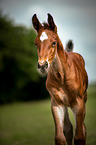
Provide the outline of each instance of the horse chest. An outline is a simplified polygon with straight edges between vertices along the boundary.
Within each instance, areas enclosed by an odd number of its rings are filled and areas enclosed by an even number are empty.
[[[62,88],[61,87],[58,91],[57,89],[57,94],[56,94],[55,95],[54,98],[57,99],[55,97],[57,95],[58,96],[58,97],[64,105],[64,106],[68,106],[69,107],[70,106],[68,97],[65,92],[64,92]]]
[[[69,98],[68,97],[61,86],[59,86],[61,85],[57,83],[59,82],[54,82],[56,81],[52,82],[48,82],[46,83],[46,87],[51,96],[55,101],[57,104],[64,104],[62,105],[70,107]]]

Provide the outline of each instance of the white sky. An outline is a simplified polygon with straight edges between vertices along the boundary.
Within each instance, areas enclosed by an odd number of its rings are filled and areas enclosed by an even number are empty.
[[[54,20],[57,26],[59,36],[61,40],[65,47],[66,42],[68,39],[72,39],[74,43],[74,51],[79,52],[84,58],[86,63],[86,67],[88,74],[89,78],[89,82],[95,82],[96,80],[96,0],[47,0],[0,0],[0,8],[4,14],[8,14],[14,21],[15,23],[20,24],[27,25],[25,26],[31,27],[31,19],[33,14],[36,13],[41,23],[47,20],[47,13],[50,13],[54,18]]]

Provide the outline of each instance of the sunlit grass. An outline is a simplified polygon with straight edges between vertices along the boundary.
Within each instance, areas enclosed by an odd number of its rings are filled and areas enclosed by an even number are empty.
[[[9,105],[0,106],[0,145],[54,145],[54,122],[51,113],[50,104],[50,100],[47,100],[43,101],[26,103],[17,103]],[[86,113],[86,117],[85,121],[87,129],[87,145],[96,145],[96,95],[95,86],[94,89],[88,91],[88,97]],[[69,111],[70,113],[70,117],[73,124],[74,126],[74,118],[73,114]],[[93,90],[95,93],[92,94]]]

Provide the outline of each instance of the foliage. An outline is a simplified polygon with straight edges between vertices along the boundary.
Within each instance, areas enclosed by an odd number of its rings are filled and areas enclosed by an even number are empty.
[[[37,52],[34,44],[34,40],[36,36],[36,34],[34,30],[30,28],[27,28],[23,26],[18,26],[14,24],[12,20],[5,16],[2,16],[2,14],[0,14],[0,103],[10,102],[20,100],[26,100],[39,99],[43,97],[43,96],[39,94],[42,94],[42,90],[40,89],[40,85],[41,83],[39,75],[37,71]],[[44,86],[42,83],[42,87],[44,88]],[[35,94],[35,97],[33,97],[33,94]],[[37,92],[35,91],[38,90]],[[46,99],[46,94],[45,97]]]

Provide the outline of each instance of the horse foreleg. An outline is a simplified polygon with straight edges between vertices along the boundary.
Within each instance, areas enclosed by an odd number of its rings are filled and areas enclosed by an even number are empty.
[[[55,124],[55,145],[66,145],[66,140],[63,132],[64,120],[64,107],[60,105],[57,105],[57,104],[53,99],[52,97],[51,102],[51,108],[54,120]]]

